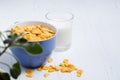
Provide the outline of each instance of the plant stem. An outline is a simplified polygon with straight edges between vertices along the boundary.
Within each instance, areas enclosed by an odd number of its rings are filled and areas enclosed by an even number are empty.
[[[14,44],[15,40],[14,40],[6,46],[2,52],[0,52],[0,56],[5,52],[6,52],[7,49],[13,44]],[[4,33],[3,36],[5,39]],[[1,36],[1,38],[2,38],[2,37]]]
[[[0,57],[5,51],[6,53],[6,51],[11,45],[12,44],[8,44],[8,47],[7,45],[1,53],[0,51]]]

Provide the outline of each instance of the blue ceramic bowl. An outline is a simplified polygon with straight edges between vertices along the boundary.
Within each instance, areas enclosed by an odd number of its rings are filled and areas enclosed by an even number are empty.
[[[43,49],[43,52],[41,54],[37,55],[32,55],[27,53],[24,49],[15,47],[10,48],[10,49],[15,56],[16,56],[23,67],[30,68],[36,68],[41,65],[44,65],[47,60],[53,51],[55,47],[56,41],[56,28],[53,26],[49,24],[42,22],[34,21],[30,21],[28,22],[24,22],[16,24],[17,25],[21,26],[24,25],[29,25],[27,26],[34,25],[39,25],[40,24],[44,26],[52,29],[55,33],[55,35],[53,37],[46,40],[42,40],[38,42],[41,44],[41,45]]]

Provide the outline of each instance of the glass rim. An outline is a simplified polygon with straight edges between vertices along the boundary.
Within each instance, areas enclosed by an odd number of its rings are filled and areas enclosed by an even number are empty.
[[[54,21],[60,21],[61,22],[66,21],[70,21],[74,19],[74,15],[70,12],[60,11],[56,11],[54,12],[47,12],[45,15],[46,19]],[[59,20],[57,19],[53,19],[48,16],[48,15],[53,13],[57,13],[58,12],[68,14],[71,16],[70,18],[66,19]]]

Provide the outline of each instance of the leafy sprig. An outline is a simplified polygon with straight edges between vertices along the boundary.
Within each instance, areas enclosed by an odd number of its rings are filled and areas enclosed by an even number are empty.
[[[2,51],[0,51],[0,56],[2,56],[2,54],[7,53],[8,48],[13,47],[17,47],[22,48],[29,54],[33,55],[37,55],[41,53],[42,53],[43,50],[39,42],[29,42],[24,38],[22,33],[20,34],[19,35],[10,31],[6,31],[5,33],[7,34],[8,32],[8,34],[6,37],[3,32],[0,32],[0,38],[2,41],[4,45],[0,46],[0,49],[1,47]],[[2,79],[3,80],[10,80],[10,75],[11,75],[13,78],[17,79],[20,74],[21,74],[21,70],[19,62],[13,54],[12,56],[18,61],[11,66],[8,65],[8,64],[1,62],[0,63],[9,67],[9,70],[10,74],[5,72],[1,72],[0,70],[0,80]]]

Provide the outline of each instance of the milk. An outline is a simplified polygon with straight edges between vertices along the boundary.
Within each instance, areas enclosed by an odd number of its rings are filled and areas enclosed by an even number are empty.
[[[49,20],[48,23],[49,23],[56,27],[58,32],[57,33],[57,38],[56,45],[56,49],[65,49],[69,48],[71,44],[72,34],[72,22],[70,21],[62,21],[58,20],[54,21]]]

